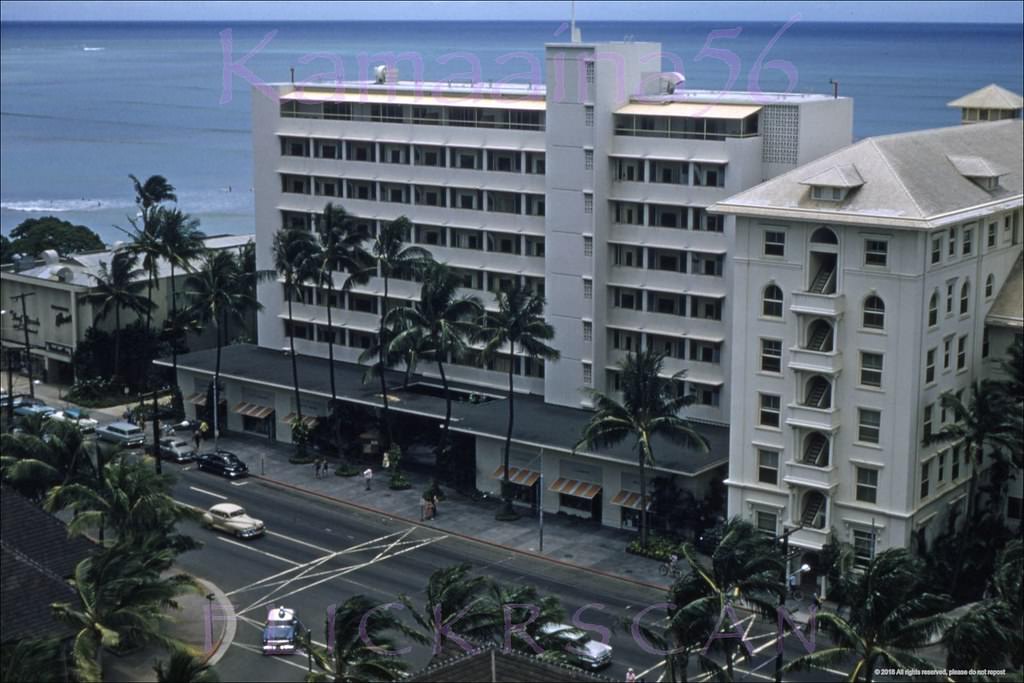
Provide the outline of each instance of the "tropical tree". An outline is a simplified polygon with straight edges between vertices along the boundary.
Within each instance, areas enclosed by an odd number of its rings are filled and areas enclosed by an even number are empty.
[[[416,356],[436,362],[445,395],[445,417],[440,441],[435,452],[434,487],[438,486],[439,471],[449,452],[452,399],[444,366],[446,362],[466,357],[471,349],[469,342],[477,333],[478,321],[484,310],[478,298],[471,296],[457,296],[461,281],[450,266],[433,262],[424,267],[420,299],[414,306],[397,308],[387,314],[396,323],[406,328],[393,338],[392,343],[399,352],[408,350],[413,352],[413,360],[406,365],[414,364]]]
[[[584,446],[589,448],[614,446],[629,437],[636,437],[635,447],[640,474],[641,498],[643,502],[640,512],[640,540],[643,547],[647,545],[647,481],[646,468],[656,466],[652,442],[654,435],[662,435],[679,444],[695,446],[706,452],[708,448],[707,443],[690,422],[679,415],[683,408],[692,404],[694,398],[679,391],[684,370],[668,378],[661,376],[664,354],[649,349],[636,353],[630,353],[618,363],[623,401],[618,401],[610,395],[595,389],[587,389],[596,410],[586,426],[576,447]]]
[[[154,219],[156,224],[155,231],[160,249],[159,254],[170,265],[171,312],[169,320],[178,321],[179,315],[177,304],[176,277],[176,269],[191,271],[195,261],[202,254],[206,235],[199,229],[199,221],[177,209],[157,208]],[[177,347],[172,342],[172,363],[175,387],[177,385]]]
[[[96,482],[96,466],[99,462],[98,449],[95,440],[87,440],[79,429],[73,424],[48,420],[42,426],[42,435],[25,433],[0,435],[0,477],[23,495],[34,501],[41,501],[44,495],[53,485],[73,483],[88,484]]]
[[[164,250],[158,230],[158,214],[161,203],[167,201],[177,201],[173,186],[168,183],[165,177],[158,175],[151,176],[143,183],[133,175],[129,175],[134,187],[141,223],[132,217],[128,219],[133,229],[124,231],[132,238],[132,243],[127,249],[141,257],[143,269],[147,276],[147,298],[152,301],[152,289],[159,286],[158,279],[159,258],[163,255]],[[151,330],[151,311],[146,312],[146,327]]]
[[[976,603],[946,631],[944,638],[947,654],[947,668],[968,669],[1021,668],[1024,657],[1024,579],[1024,546],[1019,538],[1010,541],[997,556],[996,569],[990,581],[986,598]]]
[[[159,660],[153,668],[156,675],[157,683],[216,683],[220,680],[214,669],[202,659],[181,648],[173,648],[167,661]]]
[[[334,343],[332,313],[335,287],[334,272],[340,271],[346,274],[341,290],[348,291],[353,284],[364,284],[369,281],[370,274],[369,269],[370,257],[363,245],[369,237],[354,229],[351,218],[344,208],[328,202],[320,218],[319,229],[321,236],[321,244],[314,254],[314,262],[318,267],[313,274],[313,278],[319,286],[325,286],[328,291],[326,306],[327,322],[330,333],[328,340],[328,351],[331,394],[332,401],[337,401],[337,395],[333,349]]]
[[[1010,429],[1014,433],[1019,437],[1011,443],[1011,464],[1017,471],[1017,477],[1024,468],[1024,441],[1019,435],[1024,434],[1024,337],[1017,335],[1009,350],[1006,358],[1001,361],[1001,366],[1008,378],[1000,384],[1004,396],[1013,404],[1008,418]]]
[[[254,280],[257,271],[246,273],[242,268],[238,258],[230,251],[206,251],[202,258],[199,269],[185,280],[186,290],[192,309],[200,320],[210,323],[214,326],[217,346],[213,387],[212,409],[215,444],[220,432],[218,424],[221,357],[228,326],[231,320],[242,320],[248,311],[262,308],[255,296]]]
[[[169,648],[180,644],[162,634],[162,624],[168,620],[167,608],[178,608],[175,598],[185,592],[199,589],[193,578],[185,574],[160,575],[168,563],[161,558],[135,551],[131,542],[104,549],[77,564],[71,584],[79,599],[75,602],[56,603],[52,605],[56,618],[76,630],[73,642],[72,655],[76,679],[85,682],[102,682],[102,659],[105,651],[126,644],[157,642]]]
[[[44,250],[54,249],[61,256],[94,250],[104,250],[104,244],[101,238],[86,226],[73,224],[52,216],[43,216],[36,218],[28,218],[12,229],[7,248],[10,254],[19,253],[26,254],[38,258]],[[3,262],[8,262],[4,257]]]
[[[726,632],[734,636],[731,616],[726,609],[738,601],[762,615],[775,615],[778,594],[786,588],[781,580],[785,566],[773,541],[747,522],[734,517],[725,524],[721,539],[711,556],[711,566],[707,569],[698,561],[689,545],[683,546],[683,554],[693,573],[677,582],[674,588],[682,602],[678,613],[673,614],[669,627],[679,631],[684,643],[692,646],[694,639],[706,631],[709,618],[716,620],[718,632]],[[728,680],[733,680],[733,652],[735,648],[735,637],[723,637],[715,640],[715,645],[723,651]],[[692,618],[697,621],[691,624],[685,620]],[[711,623],[711,633],[717,627]]]
[[[273,257],[275,270],[282,276],[288,312],[288,331],[297,422],[302,423],[302,412],[297,365],[294,342],[293,299],[296,295],[301,296],[301,284],[312,278],[318,266],[316,255],[318,248],[315,240],[311,233],[297,229],[281,230],[275,234],[273,245]]]
[[[96,282],[91,292],[83,298],[96,307],[95,322],[105,320],[112,311],[115,322],[114,349],[114,363],[115,373],[119,368],[120,354],[121,316],[122,308],[138,315],[147,314],[153,307],[152,300],[140,294],[146,285],[139,279],[144,272],[138,268],[138,256],[126,251],[115,251],[109,266],[106,262],[100,262],[98,275],[89,275]]]
[[[920,564],[906,549],[892,549],[877,555],[860,574],[849,577],[849,614],[846,618],[828,610],[819,610],[816,614],[817,624],[830,634],[832,645],[800,656],[787,663],[784,670],[798,670],[853,663],[848,680],[870,683],[879,667],[930,669],[935,667],[915,652],[929,643],[935,635],[942,632],[948,620],[942,613],[949,605],[944,597],[930,593],[922,582]]]
[[[57,681],[64,680],[66,671],[64,651],[59,640],[51,638],[32,638],[4,644],[0,650],[0,679],[6,683],[37,683],[41,681]]]
[[[503,350],[507,353],[508,365],[508,415],[506,437],[503,455],[504,472],[502,482],[503,506],[495,516],[500,520],[513,520],[519,518],[512,506],[509,478],[509,457],[514,424],[514,377],[515,355],[518,347],[526,358],[556,361],[560,356],[558,351],[545,343],[554,338],[554,328],[545,321],[543,315],[545,300],[543,296],[518,283],[508,290],[495,292],[497,311],[488,311],[481,317],[476,339],[483,342],[482,358],[492,359]]]
[[[402,633],[416,637],[393,613],[384,609],[376,609],[378,605],[362,595],[355,595],[336,608],[333,616],[334,680],[339,682],[386,681],[402,680],[407,674],[407,662],[399,654],[394,635]]]
[[[388,330],[386,322],[388,311],[390,307],[389,294],[390,279],[410,279],[418,275],[423,266],[433,258],[428,251],[420,247],[406,245],[405,241],[412,230],[412,224],[404,215],[382,227],[371,245],[370,252],[371,262],[376,268],[377,274],[383,281],[383,294],[381,305],[377,345],[378,353],[377,365],[374,371],[379,377],[381,389],[383,410],[382,421],[382,451],[387,452],[392,444],[387,386],[385,370],[388,366],[387,355],[390,349]]]

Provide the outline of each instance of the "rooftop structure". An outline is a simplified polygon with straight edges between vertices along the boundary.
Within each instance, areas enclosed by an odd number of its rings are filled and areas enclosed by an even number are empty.
[[[946,106],[961,109],[961,119],[964,124],[1005,119],[1019,119],[1024,105],[1024,98],[1015,93],[995,84],[990,84],[950,102]]]

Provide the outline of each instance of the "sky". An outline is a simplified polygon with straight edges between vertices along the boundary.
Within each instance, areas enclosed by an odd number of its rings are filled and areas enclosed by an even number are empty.
[[[280,2],[181,1],[177,2],[121,1],[38,1],[4,0],[0,3],[0,18],[4,21],[106,21],[337,20],[568,20],[571,9],[569,0],[543,1],[418,1]],[[1006,23],[1024,23],[1024,3],[1017,0],[984,0],[939,2],[907,1],[883,2],[855,0],[826,2],[766,1],[730,2],[684,1],[621,1],[580,0],[575,3],[577,20],[607,20],[656,21],[661,19],[704,21],[717,20],[784,21],[799,12],[803,21]]]

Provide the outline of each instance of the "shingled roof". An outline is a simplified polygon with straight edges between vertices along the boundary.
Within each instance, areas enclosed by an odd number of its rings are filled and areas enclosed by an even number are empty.
[[[2,639],[4,643],[16,641],[26,637],[66,637],[72,634],[69,628],[54,618],[50,605],[55,602],[74,602],[77,595],[67,581],[78,563],[92,552],[93,544],[81,537],[69,538],[66,525],[55,517],[45,512],[10,488],[3,486],[0,497],[0,599],[2,603]]]
[[[1020,254],[1017,259],[986,317],[986,324],[1019,330],[1024,329],[1024,261],[1024,254]]]
[[[434,663],[417,673],[413,674],[409,680],[414,682],[479,683],[514,683],[522,681],[541,683],[608,681],[613,679],[572,667],[544,661],[532,656],[512,651],[505,651],[492,644],[482,649],[469,653],[462,653]]]
[[[947,106],[957,108],[997,109],[1006,110],[1014,110],[1024,108],[1024,100],[1020,95],[994,84],[990,84],[947,103]]]

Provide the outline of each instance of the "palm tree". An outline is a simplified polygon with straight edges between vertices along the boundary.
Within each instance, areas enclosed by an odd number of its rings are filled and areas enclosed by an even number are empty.
[[[515,355],[517,346],[528,359],[559,360],[559,351],[544,343],[554,338],[554,328],[544,321],[543,314],[545,298],[518,283],[509,290],[495,292],[498,311],[487,311],[481,319],[476,338],[484,343],[481,355],[486,359],[494,358],[503,347],[507,347],[508,365],[508,413],[507,430],[503,456],[504,473],[502,483],[503,506],[496,515],[496,519],[507,521],[519,518],[512,507],[509,477],[509,460],[514,421],[514,377]]]
[[[98,449],[94,440],[86,440],[82,433],[75,425],[49,420],[42,427],[42,437],[30,434],[0,434],[0,449],[4,453],[0,458],[0,473],[5,481],[31,500],[41,501],[45,493],[54,485],[74,483],[91,483],[96,481],[96,472],[93,462],[99,462]]]
[[[1024,612],[1024,545],[1020,539],[1012,539],[1000,552],[996,561],[996,569],[989,583],[988,597],[975,604],[946,631],[944,638],[947,654],[947,668],[967,669],[1004,668],[1020,669],[1024,653],[1024,624],[1021,619]]]
[[[1018,334],[1009,350],[1006,358],[1001,361],[1001,367],[1007,376],[1006,380],[1000,383],[1004,395],[1012,404],[1012,409],[1009,416],[1010,427],[1018,435],[1024,433],[1024,339]],[[1013,442],[1011,450],[1011,463],[1018,473],[1024,468],[1024,441],[1018,438]]]
[[[786,665],[785,670],[800,670],[854,662],[848,681],[870,683],[878,667],[933,669],[929,661],[916,655],[915,651],[927,645],[934,635],[942,631],[948,619],[940,613],[948,605],[943,597],[929,593],[921,581],[920,563],[906,549],[893,549],[881,553],[872,560],[862,573],[851,578],[849,588],[849,617],[844,617],[826,610],[817,611],[817,623],[831,635],[832,646],[795,658]]]
[[[762,534],[748,522],[733,517],[724,525],[722,538],[711,557],[711,568],[707,569],[699,563],[689,545],[683,546],[683,554],[693,573],[677,585],[681,599],[687,600],[673,620],[672,627],[679,629],[695,629],[687,634],[684,630],[684,641],[703,631],[706,621],[691,625],[683,622],[689,618],[704,620],[710,615],[713,620],[722,620],[726,608],[738,599],[762,615],[775,614],[777,600],[774,596],[785,589],[779,578],[783,573],[783,563],[772,539]],[[735,643],[731,637],[714,641],[724,652],[728,680],[733,680],[733,652]],[[726,617],[721,626],[723,630],[731,632],[733,628]]]
[[[412,224],[404,215],[382,227],[371,246],[370,255],[384,286],[380,314],[379,330],[377,343],[378,353],[378,362],[376,370],[380,380],[383,406],[382,450],[387,452],[391,444],[391,437],[389,413],[389,403],[385,370],[388,366],[386,357],[389,350],[389,340],[386,322],[389,305],[389,283],[392,278],[405,279],[415,277],[426,263],[432,260],[430,253],[421,247],[405,246],[405,242],[412,229]]]
[[[144,272],[137,268],[139,256],[125,251],[115,251],[109,266],[106,262],[100,262],[98,275],[90,275],[95,282],[92,291],[83,298],[97,307],[95,321],[105,320],[112,310],[115,319],[114,352],[114,373],[119,372],[121,325],[121,310],[125,309],[139,315],[149,312],[153,306],[152,301],[141,294],[145,284],[139,279]]]
[[[134,243],[128,248],[142,258],[142,267],[147,275],[147,298],[152,302],[152,289],[158,286],[158,276],[159,258],[163,256],[164,250],[158,230],[158,215],[159,205],[165,201],[178,201],[174,189],[163,176],[158,175],[150,176],[143,184],[133,175],[128,175],[132,181],[136,195],[136,202],[141,218],[141,227],[135,219],[128,219],[133,229],[127,232],[131,237]],[[151,311],[147,311],[146,325],[147,330],[151,329]]]
[[[328,291],[326,311],[328,328],[330,332],[328,342],[331,396],[333,403],[337,398],[333,345],[334,333],[332,319],[332,301],[334,297],[334,271],[341,271],[347,274],[341,289],[346,292],[355,284],[364,284],[369,281],[370,273],[368,269],[370,257],[362,245],[367,239],[366,235],[353,229],[351,218],[342,207],[327,203],[319,224],[322,243],[314,258],[318,262],[318,269],[314,274],[314,280],[321,286],[326,286]]]
[[[209,407],[212,412],[215,443],[219,436],[220,429],[218,425],[221,357],[228,325],[231,320],[242,320],[248,310],[258,310],[263,306],[256,300],[253,279],[257,273],[244,273],[237,257],[229,251],[207,251],[202,258],[199,270],[186,279],[187,294],[198,317],[205,322],[212,323],[215,329],[217,348],[213,386],[213,405]]]
[[[407,674],[407,663],[398,655],[398,650],[392,634],[397,632],[411,635],[408,628],[390,611],[374,608],[378,606],[363,595],[355,595],[336,608],[333,616],[334,680],[349,682],[402,680]]]
[[[478,298],[471,296],[457,296],[461,281],[448,265],[432,262],[424,268],[420,299],[414,306],[395,309],[388,315],[406,328],[391,340],[396,349],[414,351],[406,366],[413,365],[417,356],[436,361],[444,392],[446,405],[441,439],[436,451],[434,487],[438,487],[438,475],[449,450],[452,401],[444,363],[466,356],[469,349],[468,341],[477,334],[477,321],[484,310]]]
[[[598,390],[587,390],[596,409],[576,447],[584,446],[588,448],[613,446],[633,435],[636,439],[637,462],[639,467],[642,505],[640,512],[641,547],[647,547],[647,492],[646,468],[656,466],[652,441],[654,436],[660,434],[680,444],[693,444],[707,452],[707,442],[686,419],[679,416],[680,411],[694,401],[693,397],[677,391],[684,370],[668,378],[660,376],[664,354],[649,350],[631,353],[617,364],[621,373],[622,403]]]
[[[292,303],[294,295],[299,294],[302,283],[312,277],[317,266],[316,258],[317,246],[312,234],[303,230],[292,229],[280,231],[274,235],[273,254],[275,270],[284,278],[284,287],[288,310],[288,335],[289,339],[297,422],[302,425],[302,413],[297,366],[294,342],[294,328]]]
[[[690,573],[676,581],[669,591],[668,602],[676,607],[669,609],[668,622],[662,638],[664,650],[669,650],[665,657],[667,674],[670,681],[687,681],[690,659],[696,654],[702,670],[719,671],[720,667],[709,657],[702,650],[712,636],[721,607],[720,596],[717,592],[708,590],[710,586],[699,573]]]
[[[6,683],[36,683],[41,680],[61,680],[61,674],[66,670],[64,652],[59,639],[27,638],[3,646],[0,668],[0,679]]]
[[[170,267],[171,307],[171,320],[178,321],[175,269],[180,268],[186,271],[191,271],[195,260],[202,254],[206,235],[199,230],[199,221],[177,209],[167,209],[159,207],[155,217],[156,227],[155,231],[160,245],[160,256],[166,260]],[[177,386],[177,347],[172,342],[172,364],[175,386]]]
[[[419,640],[432,643],[434,657],[441,653],[444,643],[439,641],[442,630],[451,624],[454,631],[472,643],[480,644],[490,639],[494,632],[495,622],[495,612],[489,599],[493,584],[486,576],[471,576],[471,567],[467,562],[457,565],[439,569],[432,573],[425,589],[425,601],[422,609],[418,609],[407,595],[400,595],[399,599],[411,614],[418,629]],[[499,609],[498,620],[502,619]]]
[[[175,597],[189,590],[195,590],[199,587],[189,575],[181,574],[164,577],[157,567],[164,566],[165,562],[154,563],[150,557],[134,551],[131,544],[120,544],[103,550],[78,564],[71,582],[79,600],[74,603],[56,603],[52,605],[56,617],[77,631],[73,642],[72,657],[77,680],[88,682],[102,682],[102,659],[104,651],[126,643],[158,642],[170,648],[179,644],[161,633],[161,626],[168,618],[166,608],[177,608]]]
[[[157,683],[216,683],[220,680],[212,666],[184,649],[174,648],[171,652],[170,656],[166,663],[161,660],[152,668],[156,674]]]

